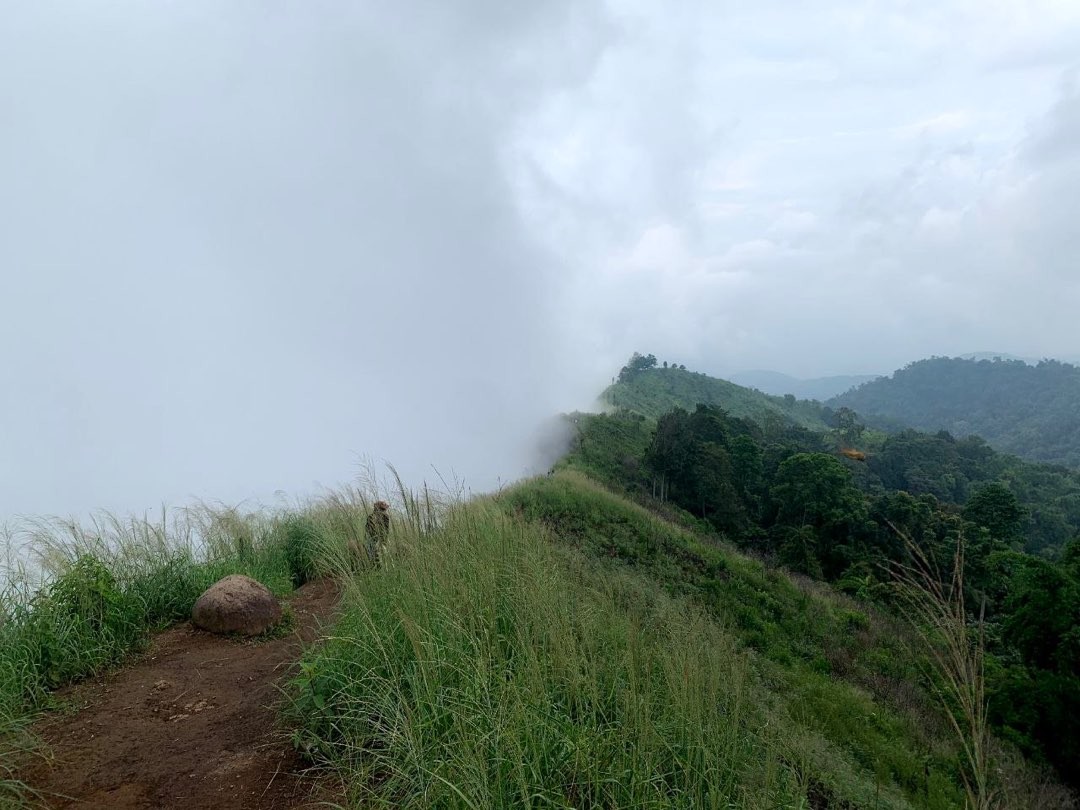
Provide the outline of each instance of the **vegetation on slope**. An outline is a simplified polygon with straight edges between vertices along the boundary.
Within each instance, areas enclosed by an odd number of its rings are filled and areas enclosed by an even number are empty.
[[[160,522],[103,516],[86,526],[67,521],[38,521],[23,528],[42,566],[43,584],[39,586],[9,573],[0,600],[0,807],[27,800],[26,787],[14,779],[14,768],[38,747],[27,728],[35,716],[52,705],[52,689],[98,674],[144,648],[153,632],[189,618],[194,601],[208,587],[226,574],[241,573],[260,581],[281,596],[311,578],[341,567],[346,542],[362,534],[366,503],[358,492],[345,491],[296,513],[240,512],[234,509],[202,507],[164,515]]]
[[[865,694],[841,689],[807,665],[805,679],[757,658],[740,639],[741,632],[686,595],[708,585],[703,580],[662,590],[653,574],[673,585],[698,564],[682,533],[581,479],[563,476],[516,487],[495,500],[458,507],[441,527],[402,550],[381,572],[364,574],[344,597],[343,615],[331,639],[308,655],[294,689],[299,745],[343,774],[357,806],[432,807],[791,807],[806,806],[955,807],[960,797],[950,773],[955,751],[933,744],[928,784],[923,747],[907,748],[915,724],[877,713]],[[636,572],[605,558],[611,546],[655,560],[648,572]],[[711,554],[716,571],[702,575],[714,582],[728,580],[727,560]],[[739,607],[743,614],[755,613],[758,598]],[[866,622],[865,616],[843,615],[838,622]],[[774,642],[778,658],[786,641]]]
[[[683,366],[658,366],[655,356],[635,354],[620,373],[616,381],[603,392],[601,399],[617,409],[628,409],[655,420],[675,407],[692,408],[701,403],[722,407],[732,415],[754,419],[763,423],[774,421],[790,423],[817,430],[827,430],[828,412],[818,403],[797,400],[792,396],[771,396],[696,372],[689,371]]]
[[[751,420],[736,419],[716,408],[672,411],[657,422],[635,413],[592,414],[576,413],[568,417],[574,430],[571,451],[558,465],[578,469],[601,481],[634,494],[660,495],[667,487],[671,499],[700,517],[717,512],[712,525],[725,531],[751,530],[745,523],[746,514],[759,526],[771,526],[762,476],[774,476],[780,463],[796,453],[822,453],[834,456],[847,470],[856,486],[868,497],[903,492],[929,505],[931,511],[961,511],[978,491],[991,484],[1002,484],[1015,497],[1021,510],[1015,528],[1005,540],[1010,548],[1053,559],[1060,556],[1067,543],[1080,534],[1080,473],[1025,461],[993,450],[979,436],[957,439],[946,433],[927,434],[909,430],[885,437],[868,435],[856,421],[847,421],[848,428],[825,433],[801,429],[793,425],[764,428]],[[702,501],[696,491],[714,475],[714,468],[741,478],[735,491],[722,482]],[[654,440],[659,423],[667,443]],[[847,459],[839,450],[858,447]],[[742,529],[730,522],[742,514]],[[842,419],[850,415],[842,409],[834,414]],[[728,524],[719,519],[720,512],[728,514]]]
[[[309,651],[293,684],[287,718],[302,752],[341,775],[356,806],[865,807],[955,807],[962,801],[960,753],[939,715],[915,684],[919,671],[897,623],[807,580],[794,579],[651,514],[579,475],[564,473],[515,486],[496,497],[443,508],[401,492],[385,566],[361,572],[346,584],[340,619],[323,643]],[[60,606],[76,604],[83,626],[70,641],[68,679],[90,674],[138,646],[152,627],[184,617],[197,593],[221,573],[244,570],[281,591],[326,571],[350,579],[346,545],[362,537],[367,500],[347,491],[288,514],[205,513],[197,527],[119,524],[49,540],[58,574],[34,606],[10,599],[2,629],[6,716],[17,721],[30,704],[45,705],[51,680],[38,654],[59,627]],[[1065,806],[1061,797],[1013,761],[1003,771],[1012,806]]]
[[[574,415],[579,441],[561,466],[586,472],[653,506],[651,513],[573,471],[525,482],[493,498],[443,507],[401,491],[391,553],[382,569],[361,572],[346,589],[340,622],[308,656],[292,686],[288,719],[302,752],[339,773],[361,806],[954,807],[964,802],[965,756],[931,697],[935,676],[902,623],[894,619],[886,566],[905,559],[892,523],[933,554],[951,549],[959,536],[971,538],[971,604],[987,604],[991,717],[999,734],[1034,758],[1064,767],[1077,756],[1075,618],[1080,608],[1080,545],[1050,544],[1054,561],[1021,553],[1032,525],[1018,491],[1046,492],[1047,481],[987,478],[1017,469],[976,440],[917,434],[870,440],[850,412],[837,411],[837,429],[823,433],[772,417],[764,427],[708,406],[651,419],[641,414]],[[10,752],[28,742],[20,732],[31,709],[47,704],[51,686],[98,671],[140,646],[151,629],[185,617],[195,596],[221,574],[244,570],[282,592],[321,572],[350,577],[346,545],[362,540],[367,500],[348,491],[287,514],[192,513],[176,524],[118,523],[38,537],[54,578],[39,595],[8,594],[0,627],[0,739]],[[1002,806],[1069,807],[1067,796],[1015,757],[1006,743],[994,755]],[[863,602],[772,566],[777,563],[834,582]],[[722,541],[725,536],[761,558],[750,559]]]
[[[1047,359],[1034,366],[1021,361],[935,358],[912,363],[887,378],[881,378],[830,400],[830,405],[851,407],[873,424],[885,427],[901,425],[933,432],[944,430],[958,436],[979,435],[996,448],[1035,461],[1080,467],[1080,367]]]
[[[654,424],[636,414],[576,415],[579,440],[562,466],[580,469],[666,510],[681,509],[688,524],[725,537],[788,568],[830,581],[849,593],[895,609],[891,594],[892,567],[911,562],[900,535],[911,537],[948,579],[953,552],[962,540],[968,549],[965,577],[969,605],[984,606],[991,657],[987,666],[991,717],[998,732],[1036,760],[1053,763],[1067,779],[1076,777],[1071,766],[1080,754],[1077,696],[1080,692],[1080,662],[1072,631],[1080,620],[1080,538],[1074,476],[996,453],[979,440],[909,433],[889,438],[873,452],[842,455],[836,446],[857,444],[859,425],[850,421],[846,437],[809,432],[793,427],[771,434],[748,420],[734,418],[715,408],[700,406],[692,413],[676,409]],[[1051,558],[1043,559],[1023,552],[1027,547]]]
[[[920,669],[906,648],[902,626],[820,586],[788,576],[668,523],[579,475],[562,473],[517,485],[496,497],[455,506],[425,530],[400,533],[383,569],[361,573],[343,596],[341,617],[329,638],[308,652],[291,687],[296,744],[318,763],[335,771],[350,790],[350,807],[957,807],[963,803],[960,751],[941,717],[915,683]],[[1016,761],[1001,760],[1005,806],[1066,806],[1060,791],[1040,783]]]

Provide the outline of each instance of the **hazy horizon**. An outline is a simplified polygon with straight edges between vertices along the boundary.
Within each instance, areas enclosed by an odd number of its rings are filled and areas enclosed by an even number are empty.
[[[721,370],[713,373],[735,375],[761,372],[779,374],[803,381],[836,377],[875,375],[883,376],[889,375],[910,363],[936,356],[960,359],[990,359],[997,357],[1007,360],[1022,360],[1028,363],[1037,363],[1048,359],[1075,365],[1080,364],[1080,356],[1020,356],[1008,351],[977,350],[950,355],[937,355],[931,354],[920,357],[914,357],[894,368],[884,369],[844,369],[827,371],[821,374],[803,377],[788,372],[780,368],[741,368]]]
[[[0,320],[0,523],[22,514],[144,510],[201,497],[231,502],[301,496],[352,479],[363,460],[393,462],[412,483],[439,473],[480,491],[546,467],[550,455],[539,449],[553,413],[588,406],[635,349],[712,374],[767,368],[799,377],[888,372],[923,357],[989,350],[1024,356],[1080,357],[1077,205],[1080,188],[1080,3],[835,1],[809,9],[774,0],[731,9],[696,1],[672,7],[630,0],[514,6],[495,2],[370,4],[60,3],[45,0],[6,8],[0,41],[0,264],[3,310]]]

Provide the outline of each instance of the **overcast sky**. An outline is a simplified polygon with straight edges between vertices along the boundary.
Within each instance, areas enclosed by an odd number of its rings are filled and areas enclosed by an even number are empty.
[[[875,2],[545,2],[172,2],[24,0],[3,5],[0,28],[0,520],[19,514],[140,509],[199,497],[261,500],[348,481],[362,457],[395,461],[413,481],[436,468],[480,490],[546,464],[535,452],[537,426],[557,410],[588,405],[634,349],[716,373],[766,367],[798,375],[887,371],[922,356],[986,350],[1065,357],[1080,356],[1080,56],[1080,4],[1072,0],[879,0]]]

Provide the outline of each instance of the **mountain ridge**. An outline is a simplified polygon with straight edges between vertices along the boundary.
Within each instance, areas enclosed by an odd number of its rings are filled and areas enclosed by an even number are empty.
[[[633,359],[622,371],[616,381],[602,392],[600,399],[602,403],[616,409],[622,408],[634,411],[652,419],[657,419],[675,407],[693,409],[697,404],[718,405],[733,416],[751,418],[759,421],[777,419],[815,431],[827,431],[829,413],[820,403],[798,399],[792,395],[775,396],[751,389],[726,380],[674,366],[663,368],[650,365],[635,368]],[[650,355],[640,359],[646,362]]]
[[[857,412],[868,424],[893,431],[904,426],[928,432],[946,431],[958,437],[979,435],[997,449],[1029,460],[1080,468],[1080,366],[1049,359],[1032,365],[1022,360],[989,359],[931,358],[912,363],[888,376],[872,381],[829,400],[826,404],[833,408],[848,407]]]
[[[853,374],[831,375],[808,378],[800,378],[780,372],[764,369],[754,369],[721,376],[722,378],[741,386],[756,389],[766,394],[780,396],[790,394],[802,399],[825,401],[846,391],[882,376],[878,374]]]

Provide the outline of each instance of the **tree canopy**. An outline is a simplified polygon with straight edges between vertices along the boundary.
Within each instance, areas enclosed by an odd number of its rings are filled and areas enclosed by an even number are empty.
[[[933,358],[913,363],[887,377],[878,378],[828,401],[829,406],[853,408],[874,427],[894,429],[906,427],[933,432],[944,430],[958,437],[980,435],[993,447],[1032,460],[1080,468],[1080,367],[1048,359],[1033,366],[1022,361]]]

